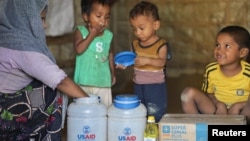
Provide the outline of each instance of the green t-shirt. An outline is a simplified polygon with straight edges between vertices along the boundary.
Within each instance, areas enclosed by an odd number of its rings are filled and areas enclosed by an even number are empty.
[[[82,85],[88,86],[103,87],[111,87],[111,73],[109,63],[109,55],[110,45],[113,37],[113,33],[107,29],[105,29],[103,35],[94,38],[94,39],[86,50],[81,54],[76,56],[76,63],[74,75],[74,81],[79,84]],[[77,28],[81,33],[84,39],[85,38],[86,38],[89,33],[85,26],[78,26]]]

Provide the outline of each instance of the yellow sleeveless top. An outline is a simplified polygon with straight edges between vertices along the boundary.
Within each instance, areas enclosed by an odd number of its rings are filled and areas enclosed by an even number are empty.
[[[158,55],[159,51],[162,46],[166,45],[167,41],[161,38],[160,39],[156,41],[156,42],[151,45],[147,46],[144,46],[140,45],[140,44],[139,40],[134,40],[132,43],[132,47],[133,51],[137,54],[135,55],[145,57],[152,58],[159,58]],[[147,65],[143,66],[135,67],[135,69],[142,70],[152,71],[156,71],[164,69],[164,67],[157,67],[149,65]]]

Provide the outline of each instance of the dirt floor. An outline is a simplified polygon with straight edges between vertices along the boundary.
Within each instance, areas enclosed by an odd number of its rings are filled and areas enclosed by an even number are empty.
[[[199,88],[201,88],[202,79],[202,75],[198,74],[193,74],[195,75],[182,75],[178,77],[168,77],[167,80],[167,90],[168,100],[167,98],[168,104],[168,108],[166,112],[167,113],[183,113],[181,106],[180,97],[180,95],[183,89],[188,86]],[[113,91],[113,97],[114,97],[118,94],[122,94],[126,93],[130,94],[133,93],[133,84],[132,79],[126,86],[126,88]]]
[[[188,86],[199,88],[201,87],[202,80],[202,76],[198,74],[194,74],[196,75],[182,75],[179,77],[168,77],[167,79],[168,97],[168,110],[165,112],[169,114],[174,113],[183,113],[181,106],[180,98],[180,94],[183,89]],[[132,91],[132,84],[128,84],[128,88],[126,90],[122,90],[122,92],[116,91],[113,93],[113,97],[114,96],[121,93],[131,93]],[[61,141],[66,141],[66,135],[67,131],[66,126],[65,127],[63,130],[63,140]]]
[[[168,94],[168,108],[167,113],[183,113],[181,106],[180,97],[180,95],[182,91],[185,87],[190,86],[195,87],[200,89],[202,84],[202,75],[198,75],[199,74],[195,75],[183,75],[179,77],[175,77],[173,78],[169,77],[167,80]]]

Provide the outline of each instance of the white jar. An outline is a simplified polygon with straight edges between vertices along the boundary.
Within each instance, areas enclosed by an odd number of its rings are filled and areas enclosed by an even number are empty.
[[[140,101],[136,95],[129,94],[127,95],[117,95],[114,100],[113,104],[109,107],[108,112],[108,141],[128,141],[126,140],[133,141],[143,141],[144,136],[144,132],[146,125],[146,109],[145,107]]]
[[[92,95],[89,97],[79,98],[74,100],[69,106],[67,112],[67,141],[106,141],[107,139],[107,110],[106,106],[102,103],[100,101],[99,97],[94,95]]]

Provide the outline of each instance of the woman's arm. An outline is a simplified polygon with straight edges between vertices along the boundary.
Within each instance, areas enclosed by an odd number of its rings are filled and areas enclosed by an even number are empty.
[[[74,97],[72,98],[88,97],[87,93],[80,88],[75,82],[68,77],[66,77],[57,85],[57,89],[69,96]]]

